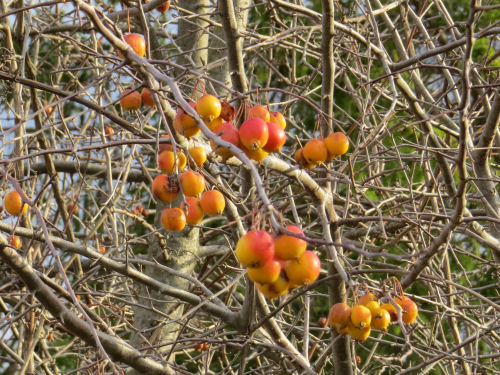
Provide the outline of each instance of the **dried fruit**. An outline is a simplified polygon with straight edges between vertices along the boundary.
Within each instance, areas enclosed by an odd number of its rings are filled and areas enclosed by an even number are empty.
[[[228,122],[232,122],[234,119],[236,112],[236,111],[235,107],[230,104],[226,101],[225,100],[221,102],[221,112],[220,116],[224,121]]]

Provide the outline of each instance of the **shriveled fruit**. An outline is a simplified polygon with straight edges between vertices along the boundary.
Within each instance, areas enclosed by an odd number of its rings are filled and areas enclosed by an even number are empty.
[[[286,134],[281,126],[274,122],[267,122],[268,130],[268,134],[269,132],[268,140],[264,147],[263,146],[264,151],[269,152],[279,152],[286,141]]]
[[[369,309],[365,306],[361,305],[357,305],[353,306],[351,310],[351,321],[354,326],[359,328],[363,328],[369,326],[370,326],[371,320],[371,313]]]
[[[147,88],[143,88],[141,95],[142,103],[145,105],[152,106],[150,107],[156,108],[156,105],[149,89]]]
[[[240,128],[239,133],[240,140],[243,145],[250,150],[255,150],[263,148],[266,144],[268,140],[269,136],[269,132],[267,122],[266,122],[260,118],[252,118],[243,122]]]
[[[287,128],[286,127],[286,120],[282,113],[281,113],[277,111],[273,111],[271,112],[270,113],[270,118],[269,122],[273,122],[278,124],[283,129]]]
[[[268,233],[262,230],[251,230],[239,239],[236,248],[235,253],[238,260],[244,267],[262,267],[263,265],[274,257],[274,242],[272,236]]]
[[[300,286],[301,285],[309,284],[315,281],[318,277],[320,273],[321,264],[320,260],[316,254],[311,251],[305,250],[298,258],[287,261],[285,267],[285,271],[290,283]]]
[[[28,205],[22,201],[20,194],[17,191],[13,190],[5,195],[4,200],[4,206],[7,212],[15,216],[26,213],[28,209]]]
[[[325,161],[328,155],[327,149],[325,144],[322,140],[316,139],[312,139],[306,143],[303,149],[303,156],[305,160],[309,163],[313,163],[317,164]]]
[[[393,304],[389,302],[382,305],[381,304],[381,308],[386,310],[389,312],[391,320],[391,322],[395,322],[398,321],[398,313],[396,309]]]
[[[234,106],[233,106],[228,102],[224,100],[221,103],[221,107],[222,107],[220,116],[224,121],[228,122],[232,122],[234,119],[236,112],[236,110]]]
[[[263,284],[269,284],[273,283],[277,280],[280,275],[281,271],[281,266],[278,260],[272,258],[263,264],[259,267],[248,268],[247,271],[249,277],[252,281]]]
[[[258,105],[253,107],[249,110],[248,117],[250,119],[255,118],[259,118],[265,121],[265,122],[269,122],[270,120],[270,113],[264,106]]]
[[[219,191],[215,190],[211,190],[204,192],[200,200],[200,204],[204,212],[208,215],[213,216],[220,215],[224,211],[225,205],[225,199],[223,195]]]
[[[351,311],[351,307],[344,302],[340,302],[333,305],[330,310],[328,318],[328,322],[330,326],[336,329],[338,333],[341,333],[344,328],[346,328],[350,320]]]
[[[274,283],[270,284],[261,284],[257,283],[256,285],[258,290],[267,298],[277,298],[285,294],[289,289],[289,283],[287,279],[281,274]]]
[[[124,36],[124,38],[125,42],[129,45],[138,56],[142,57],[145,55],[146,49],[146,45],[144,37],[142,35],[135,33],[129,33]],[[120,51],[118,51],[119,56],[122,58],[124,57]]]
[[[376,296],[372,293],[371,292],[367,292],[359,298],[358,303],[362,305],[367,305],[368,302],[373,301],[377,301],[377,300]]]
[[[287,260],[299,257],[306,249],[307,243],[305,240],[285,234],[281,234],[274,240],[276,257],[283,260]],[[298,227],[294,225],[288,225],[285,229],[289,231],[297,234],[301,236],[305,236],[303,231]]]
[[[179,193],[180,189],[175,176],[168,176],[165,174],[160,174],[153,180],[152,189],[153,195],[158,199],[163,202],[170,202],[175,200]]]
[[[239,148],[240,143],[239,132],[237,128],[233,125],[229,123],[225,123],[215,129],[213,133],[221,138],[221,139],[234,145]],[[221,155],[223,159],[227,159],[233,155],[231,151],[224,147],[218,146],[212,139],[211,144],[212,148],[217,154]]]
[[[191,171],[185,171],[180,176],[180,182],[182,190],[185,196],[198,197],[205,189],[205,178],[199,172]]]
[[[168,0],[166,1],[156,8],[156,10],[157,10],[163,14],[167,12],[170,6],[170,0]]]
[[[382,308],[379,308],[375,313],[372,312],[371,328],[375,329],[383,331],[387,331],[387,329],[391,321],[391,317],[388,311]]]
[[[196,103],[195,108],[197,112],[203,119],[207,121],[211,121],[219,117],[221,112],[221,103],[218,98],[214,96],[209,94],[204,94]]]
[[[185,228],[186,222],[186,218],[183,210],[174,206],[173,208],[168,208],[162,211],[161,220],[162,226],[166,229],[170,231],[179,231]]]
[[[189,148],[188,152],[193,159],[195,163],[198,167],[202,167],[205,162],[206,162],[207,158],[207,154],[205,148],[201,146],[195,146],[190,148]]]
[[[186,218],[186,222],[191,225],[195,225],[200,223],[204,216],[204,213],[201,207],[199,200],[193,197],[186,197],[184,202],[181,204],[181,208],[185,213]]]
[[[254,160],[258,162],[262,162],[268,155],[268,154],[270,154],[262,149],[250,150],[245,147],[241,147],[242,149],[249,159]]]
[[[17,248],[20,248],[22,245],[21,239],[17,236],[16,235],[12,235],[7,237],[7,240],[9,244],[10,245]]]
[[[418,315],[418,308],[415,302],[408,297],[403,295],[404,296],[394,298],[397,304],[401,306],[402,312],[402,319],[405,323],[409,325],[415,322],[416,319]]]
[[[371,331],[371,327],[367,326],[362,328],[356,327],[352,322],[348,322],[347,332],[351,338],[357,341],[362,342],[366,341],[366,340],[369,336]]]
[[[187,161],[185,154],[181,152],[174,153],[173,151],[164,151],[159,154],[158,159],[158,167],[162,170],[168,173],[171,173],[175,171],[176,162],[178,170],[182,170],[185,168]]]
[[[128,89],[124,91],[123,92],[121,96],[120,103],[121,107],[125,110],[136,110],[140,108],[142,102],[141,95],[139,92],[129,89]]]
[[[335,156],[339,156],[344,155],[348,151],[349,147],[349,141],[347,137],[344,133],[340,132],[334,132],[329,135],[324,141],[326,145],[329,154]]]

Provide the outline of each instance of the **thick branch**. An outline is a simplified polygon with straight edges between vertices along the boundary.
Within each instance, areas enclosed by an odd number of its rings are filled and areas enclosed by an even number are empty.
[[[239,328],[239,324],[236,320],[236,313],[232,312],[220,302],[216,303],[204,300],[200,297],[194,294],[172,287],[150,277],[130,267],[126,264],[115,261],[97,251],[91,249],[81,245],[75,244],[57,237],[50,236],[51,243],[63,250],[81,255],[93,260],[105,267],[144,284],[160,292],[195,306],[203,305],[204,310],[230,324],[236,328]],[[20,227],[17,227],[14,232],[18,235],[29,238],[33,238],[39,241],[44,241],[44,236],[32,230]],[[9,233],[13,232],[13,227],[0,221],[0,230]]]
[[[91,345],[96,346],[93,334],[91,328],[88,324],[65,306],[46,284],[40,279],[35,270],[12,248],[7,246],[3,237],[0,237],[0,256],[3,260],[23,281],[36,297],[53,316],[69,331]],[[130,346],[124,341],[120,339],[98,331],[97,333],[100,341],[105,350],[113,359],[124,363],[139,371],[145,372],[149,374],[160,375],[167,375],[168,373],[160,363],[154,361],[144,357],[141,353]]]

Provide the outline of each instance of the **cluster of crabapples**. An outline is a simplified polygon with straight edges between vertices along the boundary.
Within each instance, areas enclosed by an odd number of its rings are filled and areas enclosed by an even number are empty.
[[[278,111],[271,112],[261,105],[254,106],[248,112],[248,119],[242,123],[239,129],[232,123],[236,109],[226,102],[222,102],[216,97],[206,93],[195,103],[189,103],[203,119],[208,128],[222,139],[241,149],[251,159],[261,162],[269,153],[279,152],[286,141],[286,135],[285,131],[286,121],[283,115]],[[174,121],[174,126],[177,132],[189,139],[201,131],[193,118],[179,108]],[[231,151],[223,147],[217,146],[214,142],[210,142],[213,150],[225,160],[233,155]]]
[[[255,282],[259,291],[267,298],[276,298],[284,295],[287,291],[303,285],[312,283],[317,279],[320,273],[321,263],[319,258],[314,252],[306,250],[307,242],[303,239],[305,235],[300,228],[294,225],[289,225],[284,229],[295,235],[285,234],[273,235],[263,230],[251,230],[239,239],[235,252],[238,260],[247,270],[248,277]]]
[[[211,190],[205,191],[206,184],[204,176],[200,173],[195,171],[185,171],[179,175],[178,180],[176,175],[159,174],[153,181],[152,189],[153,195],[159,200],[165,203],[175,201],[181,190],[185,198],[180,207],[170,207],[163,210],[161,217],[162,226],[169,231],[179,231],[185,228],[186,224],[193,225],[199,224],[202,220],[205,214],[212,216],[220,215],[224,211],[225,205],[225,199],[222,193],[217,190]],[[163,153],[171,151],[163,151]]]
[[[302,147],[297,150],[294,156],[295,161],[303,168],[308,169],[313,168],[319,164],[324,162],[328,162],[334,159],[335,157],[344,155],[349,150],[349,141],[343,132],[333,132],[323,139],[311,139]]]
[[[189,103],[203,119],[209,129],[223,140],[232,144],[244,151],[248,158],[261,162],[269,153],[279,152],[286,141],[286,119],[279,111],[270,111],[262,105],[253,106],[248,112],[248,119],[241,124],[239,129],[232,124],[235,114],[235,108],[226,102],[222,102],[216,97],[206,93],[196,103],[192,102]],[[295,153],[295,160],[302,168],[312,168],[319,164],[345,154],[349,147],[349,139],[341,132],[333,132],[323,139],[312,139]],[[121,96],[120,103],[123,110],[135,110],[140,108],[142,104],[155,108],[155,103],[149,89],[143,88],[142,93],[129,89],[124,91]],[[174,121],[174,126],[177,132],[189,139],[201,131],[195,120],[181,108],[179,108]],[[145,39],[140,34],[130,33],[123,37],[139,57],[144,57],[146,49]],[[217,147],[212,141],[212,149],[225,160],[233,154],[224,147]]]
[[[401,314],[401,318],[404,323],[409,325],[414,323],[418,315],[418,308],[415,302],[402,293],[394,298],[395,306],[391,301],[381,304],[373,293],[366,291],[351,308],[346,302],[340,302],[333,305],[330,310],[328,320],[329,325],[341,334],[347,334],[356,341],[363,342],[369,337],[372,328],[381,331],[385,333],[391,323],[398,321],[398,309]]]

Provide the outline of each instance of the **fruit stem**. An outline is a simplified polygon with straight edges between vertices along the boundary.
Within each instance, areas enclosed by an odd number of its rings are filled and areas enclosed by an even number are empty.
[[[130,8],[128,8],[127,11],[127,19],[128,31],[130,34],[131,30],[130,17]]]
[[[394,276],[393,275],[393,279],[394,287],[396,295],[400,296],[400,297],[404,296],[404,292],[402,287],[398,279]]]

